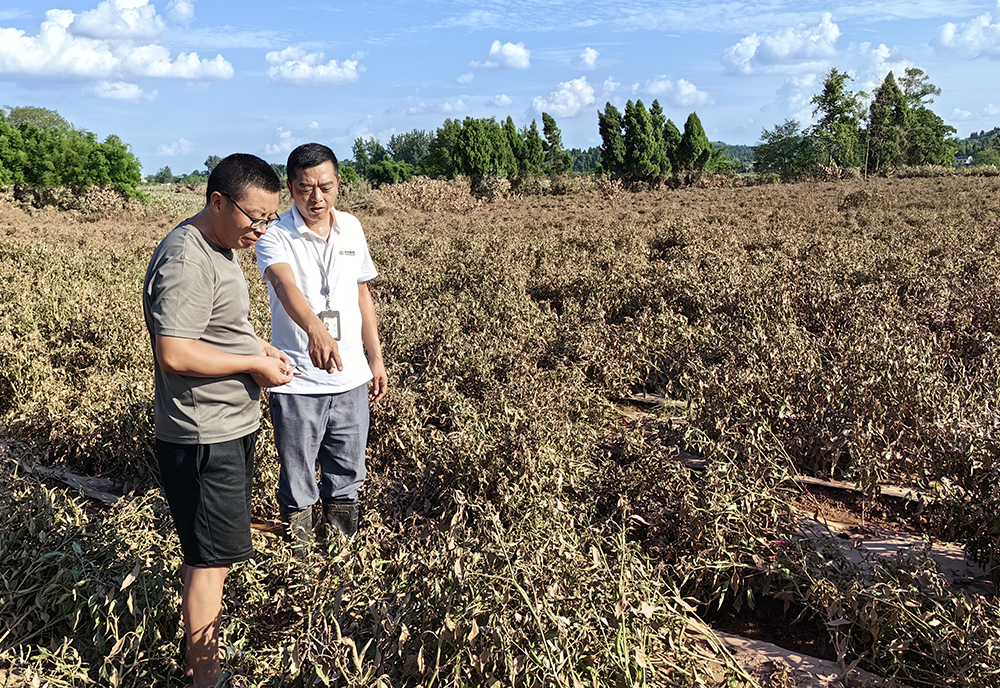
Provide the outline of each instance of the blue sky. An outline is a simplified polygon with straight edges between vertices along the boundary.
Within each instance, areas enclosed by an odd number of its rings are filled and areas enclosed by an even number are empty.
[[[384,0],[377,2],[273,2],[217,0],[5,0],[0,7],[0,104],[48,107],[101,138],[113,132],[129,143],[149,174],[168,164],[176,175],[202,168],[206,156],[250,151],[278,163],[300,142],[321,141],[346,158],[356,137],[373,135],[386,142],[392,133],[438,128],[445,118],[512,116],[518,127],[547,112],[557,119],[567,148],[600,145],[596,114],[608,100],[620,108],[627,99],[658,100],[679,127],[690,111],[697,111],[711,139],[752,145],[762,132],[787,118],[809,121],[812,97],[832,66],[852,74],[854,89],[871,90],[891,68],[898,76],[909,65],[923,69],[944,92],[931,107],[962,135],[1000,125],[1000,2],[949,0],[862,2],[741,2],[664,1]]]

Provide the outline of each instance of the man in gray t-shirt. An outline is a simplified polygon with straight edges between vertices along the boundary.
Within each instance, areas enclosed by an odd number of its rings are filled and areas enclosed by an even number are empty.
[[[291,361],[285,354],[256,336],[249,320],[249,292],[234,250],[252,246],[276,220],[280,181],[269,164],[254,155],[236,154],[223,159],[209,177],[205,208],[170,232],[152,254],[143,289],[144,316],[154,354],[156,452],[163,486],[184,554],[182,607],[186,636],[187,674],[193,678],[195,688],[215,685],[220,675],[219,648],[221,603],[225,579],[231,564],[253,557],[250,527],[250,498],[252,490],[254,445],[259,424],[259,388],[280,386],[292,380]]]

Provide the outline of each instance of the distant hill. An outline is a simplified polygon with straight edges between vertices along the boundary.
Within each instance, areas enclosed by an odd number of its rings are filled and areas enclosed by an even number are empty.
[[[717,148],[725,147],[725,154],[739,164],[752,165],[754,158],[753,146],[736,144],[732,145],[728,145],[721,142],[717,142],[713,144]]]
[[[991,140],[1000,134],[1000,127],[996,127],[988,131],[972,132],[967,138],[961,139],[957,138],[953,139],[958,146],[957,155],[972,155],[987,148]]]
[[[594,170],[601,160],[601,149],[597,146],[586,149],[572,148],[566,150],[573,157],[573,171],[580,173],[586,173]]]

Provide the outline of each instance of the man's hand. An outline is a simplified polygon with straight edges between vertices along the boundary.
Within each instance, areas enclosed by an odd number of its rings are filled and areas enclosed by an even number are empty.
[[[343,364],[341,360],[337,343],[330,334],[325,325],[310,307],[305,297],[296,283],[294,275],[290,265],[286,263],[277,263],[266,268],[265,275],[271,284],[282,306],[294,322],[305,331],[308,337],[308,349],[311,361],[314,366],[330,373],[343,370]]]
[[[272,388],[286,384],[294,378],[291,368],[291,362],[286,355],[283,361],[281,357],[268,355],[254,358],[250,373],[254,380],[259,386]]]
[[[372,383],[369,392],[369,399],[370,403],[375,404],[385,397],[388,389],[388,379],[386,370],[383,361],[378,359],[368,363],[373,375]]]
[[[258,342],[262,357],[263,356],[267,356],[277,358],[285,363],[286,367],[291,368],[294,364],[292,360],[285,353],[268,342],[259,337],[258,338]]]
[[[157,361],[163,370],[180,375],[203,378],[222,377],[249,372],[257,384],[263,387],[274,387],[292,381],[291,361],[287,356],[266,342],[257,338],[262,354],[267,350],[269,355],[239,355],[220,351],[198,340],[165,336],[157,336],[155,341]]]
[[[372,385],[369,391],[369,397],[370,403],[377,403],[386,395],[388,386],[388,379],[382,355],[382,351],[377,329],[377,317],[370,291],[366,282],[358,284],[359,296],[359,308],[362,318],[362,339],[369,361],[369,366],[373,376]]]
[[[322,321],[318,322],[307,329],[308,341],[308,351],[313,365],[332,374],[336,371],[343,371],[343,365],[336,340],[332,337]]]

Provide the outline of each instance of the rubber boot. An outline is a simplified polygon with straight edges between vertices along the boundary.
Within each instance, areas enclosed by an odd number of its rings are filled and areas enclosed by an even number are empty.
[[[312,539],[312,508],[280,514],[284,532],[284,539],[300,550],[300,554],[307,552]]]
[[[323,500],[323,519],[331,532],[335,529],[348,536],[352,536],[357,532],[359,524],[358,505],[356,501]]]

